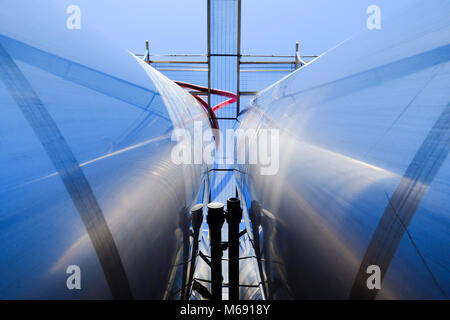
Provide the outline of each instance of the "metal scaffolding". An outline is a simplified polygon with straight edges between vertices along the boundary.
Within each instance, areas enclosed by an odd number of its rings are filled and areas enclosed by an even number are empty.
[[[233,129],[241,112],[247,108],[251,98],[261,90],[301,67],[317,57],[313,55],[301,56],[299,52],[299,43],[295,42],[295,52],[291,55],[254,55],[241,53],[241,0],[207,0],[207,54],[152,54],[150,45],[146,40],[146,53],[138,56],[187,90],[205,107],[211,118],[211,126],[221,130],[220,144],[226,145],[225,130]],[[214,233],[215,240],[220,242],[220,232],[224,242],[223,257],[218,256],[218,244],[210,248],[211,256],[205,255],[200,249],[198,253],[200,263],[205,263],[211,271],[212,280],[193,277],[192,288],[202,299],[222,299],[222,295],[217,290],[217,281],[221,282],[221,286],[229,291],[229,299],[237,300],[240,296],[240,290],[254,290],[253,296],[265,297],[265,287],[261,278],[259,265],[256,261],[258,254],[255,244],[246,233],[246,225],[242,219],[232,223],[231,230],[228,218],[220,228],[212,233],[208,229],[209,237]],[[209,202],[224,203],[231,197],[238,197],[237,186],[233,178],[233,167],[227,163],[227,154],[219,153],[216,157],[216,162],[211,171],[211,184],[209,188]],[[244,283],[237,273],[239,269],[249,263],[253,263],[248,270],[254,270],[251,283]],[[221,281],[217,272],[222,273],[219,261],[230,261],[230,280],[226,272]],[[247,248],[245,255],[239,254],[243,247]],[[228,239],[229,235],[235,239]],[[243,217],[248,217],[247,212]]]

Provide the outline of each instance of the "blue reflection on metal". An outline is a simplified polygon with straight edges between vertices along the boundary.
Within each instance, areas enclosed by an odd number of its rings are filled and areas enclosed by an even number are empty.
[[[383,20],[382,30],[362,32],[263,91],[253,100],[250,109],[241,115],[239,129],[280,129],[280,170],[275,176],[261,176],[259,165],[243,165],[238,168],[245,173],[238,177],[241,190],[250,189],[252,204],[257,205],[263,231],[262,250],[269,297],[314,298],[390,299],[395,298],[448,298],[450,294],[450,231],[449,207],[450,199],[449,127],[448,108],[450,97],[450,21],[447,15],[450,5],[447,1],[417,1],[391,20]],[[366,267],[372,264],[380,266],[383,280],[381,290],[368,290]]]
[[[67,9],[60,3],[21,6],[21,1],[4,1],[0,14],[1,77],[0,88],[1,117],[0,196],[0,298],[47,298],[70,299],[93,298],[131,298],[175,299],[180,297],[186,286],[186,274],[190,247],[188,215],[190,206],[196,202],[201,184],[208,169],[206,165],[175,165],[171,159],[173,128],[183,128],[192,132],[194,120],[202,121],[205,128],[209,125],[207,115],[193,97],[151,67],[139,61],[130,53],[108,43],[85,23],[82,30],[70,31],[57,17]],[[70,264],[81,267],[81,290],[68,290],[66,269]],[[30,21],[41,27],[39,33],[28,27]]]

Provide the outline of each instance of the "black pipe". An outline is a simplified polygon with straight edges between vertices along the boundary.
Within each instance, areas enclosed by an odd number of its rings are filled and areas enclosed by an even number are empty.
[[[203,204],[195,204],[191,209],[191,218],[193,233],[193,243],[191,255],[187,285],[188,289],[191,286],[195,269],[195,263],[198,252],[198,246],[200,230],[203,220]],[[184,296],[183,294],[182,299],[188,300],[190,295],[190,291],[186,290]]]
[[[263,272],[263,268],[261,248],[260,239],[260,226],[262,226],[262,210],[261,205],[257,200],[252,200],[250,209],[249,210],[249,215],[252,226],[253,242],[253,246],[255,253],[258,265],[259,272],[261,276],[261,280],[263,281],[263,288],[265,297],[267,297],[270,292],[268,289],[268,282],[270,278],[265,276],[270,275],[270,270],[267,269],[267,266],[272,267],[268,263],[268,256],[265,256],[265,262],[266,270],[267,271]],[[269,245],[267,242],[268,237],[267,234],[269,233],[263,233],[263,243],[265,246],[263,247],[264,253],[268,255]]]
[[[225,220],[224,213],[224,205],[218,202],[208,203],[208,211],[207,222],[209,226],[209,232],[211,251],[211,290],[212,300],[217,301],[222,300],[222,257],[221,230]]]
[[[179,222],[179,226],[182,231],[183,235],[183,257],[182,274],[182,278],[180,295],[180,299],[184,299],[186,294],[187,282],[187,275],[189,267],[190,242],[190,230],[189,226],[190,222],[190,218],[186,208],[183,208],[179,214],[180,218]],[[179,267],[174,267],[177,268]]]
[[[229,274],[229,299],[234,301],[239,300],[239,241],[240,235],[239,230],[240,224],[242,217],[242,210],[240,206],[240,200],[237,198],[231,198],[227,200],[227,212],[226,216],[228,225],[228,242]]]

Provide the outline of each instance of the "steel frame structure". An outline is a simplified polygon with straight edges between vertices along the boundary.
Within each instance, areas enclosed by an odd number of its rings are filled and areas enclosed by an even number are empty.
[[[211,0],[207,0],[207,54],[150,54],[150,50],[148,41],[146,41],[146,54],[135,54],[139,57],[143,57],[146,62],[152,65],[165,64],[174,65],[170,68],[164,67],[155,67],[160,71],[180,71],[207,72],[207,91],[203,86],[201,90],[190,90],[190,93],[197,97],[207,97],[207,105],[211,107],[211,95],[216,94],[223,95],[219,92],[225,93],[224,97],[230,94],[236,94],[236,101],[230,102],[232,103],[236,102],[236,111],[234,117],[216,117],[216,120],[236,120],[241,110],[241,96],[255,96],[259,91],[241,91],[241,74],[248,72],[264,73],[267,72],[284,72],[288,73],[296,70],[306,63],[317,57],[316,55],[307,55],[301,56],[299,53],[299,43],[296,42],[294,55],[261,55],[241,54],[241,0],[237,0],[237,51],[235,54],[219,53],[211,53]],[[219,88],[213,88],[211,84],[211,57],[224,56],[237,57],[236,74],[237,81],[235,93],[228,92]],[[188,89],[197,85],[184,83],[182,86]],[[272,69],[267,66],[280,66],[280,69]],[[215,111],[224,106],[231,103],[226,103],[213,111]],[[255,66],[259,66],[259,69],[251,69]],[[186,69],[185,65],[191,66]],[[183,68],[178,66],[183,64]]]
[[[237,120],[238,115],[241,110],[240,101],[242,96],[255,96],[259,91],[240,91],[241,74],[249,72],[259,73],[274,72],[283,72],[290,73],[300,68],[299,57],[307,63],[319,56],[314,55],[307,55],[303,56],[297,55],[298,51],[293,55],[260,55],[242,54],[236,55],[238,59],[238,70],[237,75],[238,81],[237,85],[238,89],[236,101],[237,107],[236,117],[231,118],[217,117],[217,120]],[[208,83],[207,92],[192,90],[188,91],[193,95],[206,97],[209,106],[211,94],[216,94],[211,90],[221,91],[220,89],[212,88],[210,77],[211,72],[210,59],[211,56],[218,56],[214,54],[175,54],[135,54],[139,57],[148,57],[147,63],[151,65],[164,64],[172,64],[173,68],[161,67],[155,67],[160,71],[171,71],[208,72]],[[277,65],[284,66],[285,68],[276,69],[264,68],[269,65]],[[260,68],[254,70],[246,69],[241,66],[260,66]],[[204,59],[199,61],[191,60],[181,60],[186,58],[191,58]],[[189,68],[176,67],[181,64],[192,66]],[[206,66],[206,68],[196,68],[197,65]],[[157,59],[162,57],[170,59],[166,60]],[[278,60],[266,60],[267,58],[276,59]],[[188,84],[193,86],[196,84]],[[249,58],[253,59],[247,61]]]
[[[150,54],[150,46],[146,40],[146,53],[137,55],[161,72],[207,72],[207,86],[181,81],[174,81],[179,85],[190,92],[205,109],[209,115],[212,128],[219,129],[219,122],[224,120],[238,121],[238,117],[241,111],[241,97],[250,97],[256,95],[261,88],[254,90],[242,90],[241,82],[243,74],[283,73],[287,74],[296,70],[318,56],[313,55],[299,56],[299,42],[295,43],[295,53],[291,55],[254,55],[241,53],[241,0],[237,0],[233,2],[237,7],[233,7],[230,11],[237,14],[235,30],[237,34],[229,38],[236,40],[236,48],[230,43],[230,39],[215,38],[215,46],[221,48],[213,50],[212,36],[213,32],[212,3],[225,5],[218,0],[207,0],[207,54],[168,54],[162,55]],[[213,59],[221,58],[236,58],[235,72],[236,82],[234,92],[221,87],[217,88],[212,79],[214,70]],[[239,299],[239,290],[234,286],[263,289],[260,282],[256,285],[239,283],[239,276],[234,275],[228,282],[222,280],[222,287],[229,287],[230,299]],[[199,278],[193,278],[192,289],[209,299],[213,298],[218,299],[217,282],[211,296],[207,288],[199,283],[201,282],[213,283],[213,281]],[[235,105],[235,109],[231,116],[217,116],[216,112],[227,106]],[[233,171],[237,169],[229,167],[215,167],[210,170],[214,175],[224,171]],[[227,26],[233,18],[224,17],[218,11],[214,13],[223,19],[218,22]],[[213,103],[212,95],[225,97],[227,99],[218,103]],[[212,269],[212,264],[204,254],[200,250],[199,255]],[[222,70],[226,75],[221,74],[222,80],[227,77],[234,77],[226,70]],[[242,257],[237,257],[238,260],[257,257],[253,255]],[[227,45],[236,50],[232,53],[226,51]],[[234,228],[239,231],[239,222]],[[222,257],[221,261],[228,261],[229,259]],[[211,189],[208,196],[211,203]],[[220,30],[223,26],[213,26]],[[240,233],[236,240],[239,244]],[[240,255],[239,250],[233,254]],[[232,243],[235,240],[229,239]],[[213,21],[217,23],[217,18]],[[218,139],[216,142],[218,147]]]

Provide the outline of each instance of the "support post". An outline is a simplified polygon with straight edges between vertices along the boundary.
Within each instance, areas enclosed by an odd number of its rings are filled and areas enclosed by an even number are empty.
[[[187,285],[189,286],[193,285],[192,280],[193,282],[193,276],[195,268],[195,263],[198,252],[198,244],[199,240],[200,230],[203,220],[203,204],[195,204],[191,209],[191,218],[193,233],[193,243],[191,255],[191,259],[188,278]],[[183,299],[188,300],[190,295],[190,291],[186,289]]]
[[[211,0],[207,0],[207,53],[208,73],[208,96],[207,101],[209,106],[211,106]]]
[[[222,255],[221,230],[225,220],[224,213],[224,205],[219,202],[213,202],[208,204],[208,211],[207,222],[209,226],[210,243],[211,251],[211,290],[212,300],[217,301],[222,300]]]
[[[239,241],[240,235],[239,228],[242,217],[242,210],[240,206],[240,200],[237,198],[231,198],[227,200],[227,212],[226,217],[228,225],[228,243],[229,273],[229,300],[235,301],[239,300]]]
[[[238,15],[237,20],[238,18],[237,24],[238,22],[237,33],[237,88],[236,92],[237,96],[236,109],[236,118],[238,118],[240,111],[240,76],[241,54],[241,0],[238,0]]]
[[[188,214],[188,210],[184,207],[179,213],[179,227],[182,231],[183,237],[183,254],[182,277],[182,285],[180,293],[180,299],[184,299],[187,290],[185,289],[188,287],[187,280],[188,273],[189,267],[190,261],[189,263],[190,249],[190,227],[189,229],[190,222],[190,218]]]
[[[295,68],[297,71],[299,64],[298,54],[299,50],[299,43],[297,40],[296,45],[295,60]]]
[[[203,205],[202,203],[194,205],[191,209],[191,214],[192,224],[194,236],[195,239],[198,239],[201,225],[203,220]]]
[[[150,63],[150,57],[149,46],[149,42],[150,41],[146,40],[146,48],[147,54],[146,61],[149,65]]]

